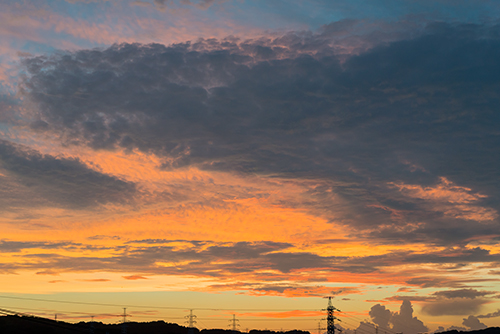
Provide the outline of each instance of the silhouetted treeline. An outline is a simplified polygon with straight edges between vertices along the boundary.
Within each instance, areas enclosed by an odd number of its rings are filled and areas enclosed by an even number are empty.
[[[27,316],[0,316],[0,334],[79,334],[83,333],[90,334],[124,334],[124,329],[123,324],[106,324],[99,322],[82,322],[74,324],[42,318]],[[191,333],[188,328],[174,323],[167,323],[163,321],[155,321],[151,322],[126,322],[126,334],[229,334],[233,334],[233,330],[223,329],[206,329],[200,330],[193,328]],[[456,334],[460,333],[475,334],[500,334],[500,327],[491,327],[486,329],[462,332],[456,330],[443,332],[439,334]],[[311,334],[307,331],[296,330],[288,331],[250,330],[249,334]],[[242,333],[237,330],[237,334]]]
[[[439,334],[456,334],[460,333],[475,334],[500,334],[500,327],[490,327],[485,329],[479,330],[473,330],[465,332],[455,330],[443,332],[439,332]]]
[[[124,324],[105,324],[101,322],[82,322],[74,324],[42,318],[27,316],[0,316],[0,334],[6,333],[13,334],[77,334],[85,333],[92,334],[124,334]],[[232,334],[233,330],[223,329],[207,329],[199,330],[194,327],[190,333],[189,328],[173,323],[167,323],[163,321],[155,321],[151,322],[126,322],[126,334],[225,334]],[[251,330],[249,334],[310,334],[309,332],[296,330],[283,332],[278,332],[266,330]],[[238,334],[242,333],[237,331]]]

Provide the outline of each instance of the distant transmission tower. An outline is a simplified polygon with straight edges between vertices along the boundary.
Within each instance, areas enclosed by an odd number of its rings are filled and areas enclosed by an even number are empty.
[[[194,319],[196,319],[196,315],[193,315],[193,310],[190,310],[190,314],[184,317],[187,319],[188,319],[185,323],[189,324],[188,325],[188,334],[193,334],[194,332],[193,327],[194,329],[194,324],[197,323]]]
[[[318,334],[321,334],[323,329],[324,330],[326,329],[322,327],[321,326],[321,319],[318,323],[318,329],[317,327],[318,331]]]
[[[126,308],[123,308],[124,312],[123,313],[123,320],[121,328],[122,326],[122,334],[126,334],[127,332],[127,328],[126,321],[127,323],[126,316],[127,318]]]
[[[235,314],[233,314],[233,318],[230,320],[229,320],[230,322],[230,326],[232,326],[232,330],[234,334],[237,330],[237,327],[241,326],[238,324],[239,320],[235,318]]]
[[[127,322],[126,317],[127,316],[126,312],[126,308],[123,308],[124,312],[123,313],[123,323],[126,323]]]
[[[341,330],[335,327],[335,320],[341,321],[337,317],[333,316],[335,311],[341,311],[333,306],[331,301],[333,297],[329,296],[324,298],[328,298],[327,316],[327,334],[335,334],[336,330],[340,332],[341,332]]]

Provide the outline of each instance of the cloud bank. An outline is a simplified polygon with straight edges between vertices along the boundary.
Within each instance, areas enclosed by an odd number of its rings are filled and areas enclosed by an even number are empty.
[[[96,150],[137,150],[162,157],[164,169],[172,170],[193,167],[200,169],[293,179],[313,179],[321,182],[346,203],[348,209],[340,212],[333,209],[329,198],[315,194],[309,204],[311,213],[356,229],[357,234],[390,242],[431,242],[456,245],[471,237],[481,238],[497,233],[499,184],[496,153],[499,141],[496,129],[500,66],[496,60],[500,54],[500,28],[496,26],[431,23],[416,37],[381,44],[345,59],[335,53],[334,36],[326,30],[316,34],[291,33],[275,39],[236,40],[205,40],[168,46],[161,45],[120,44],[104,49],[87,50],[23,59],[28,74],[22,85],[22,94],[36,106],[29,125],[33,131],[48,136],[57,136],[64,145],[86,146]]]

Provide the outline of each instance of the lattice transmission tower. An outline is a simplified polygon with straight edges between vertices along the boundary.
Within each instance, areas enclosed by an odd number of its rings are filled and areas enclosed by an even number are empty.
[[[342,321],[336,317],[335,318],[334,312],[336,311],[340,312],[340,310],[336,308],[332,305],[332,300],[333,296],[325,297],[326,298],[328,298],[328,306],[326,310],[327,312],[327,334],[335,334],[336,331],[341,332],[342,330],[338,328],[335,327],[335,320]]]
[[[189,324],[188,325],[188,334],[193,334],[194,332],[193,327],[194,329],[194,324],[198,323],[193,319],[196,319],[196,315],[193,314],[193,310],[190,310],[190,314],[184,317],[187,319],[188,319],[185,323]]]
[[[232,328],[233,333],[236,333],[237,329],[240,325],[238,322],[239,322],[238,318],[237,320],[234,313],[232,319],[229,320],[230,324],[229,326],[233,327]]]

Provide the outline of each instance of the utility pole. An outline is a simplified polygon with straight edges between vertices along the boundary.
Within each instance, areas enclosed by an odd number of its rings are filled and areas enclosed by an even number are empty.
[[[229,320],[231,324],[229,325],[233,327],[232,328],[233,333],[236,333],[238,325],[239,327],[240,325],[236,322],[239,322],[239,320],[235,318],[235,314],[233,314],[233,316],[231,320]]]
[[[190,310],[190,314],[184,318],[188,319],[185,323],[189,324],[188,325],[188,334],[193,334],[194,332],[193,327],[194,329],[194,324],[197,322],[193,319],[196,319],[196,315],[193,315],[193,310]]]
[[[340,332],[342,331],[338,329],[335,326],[335,320],[341,321],[336,317],[334,315],[335,310],[340,312],[340,310],[336,308],[332,305],[332,301],[333,296],[324,297],[328,299],[327,316],[327,334],[335,334],[336,330]]]

